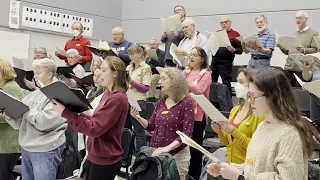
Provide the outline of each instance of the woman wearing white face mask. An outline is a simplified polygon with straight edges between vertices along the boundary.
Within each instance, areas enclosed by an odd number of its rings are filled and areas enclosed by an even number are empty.
[[[256,72],[256,70],[244,68],[239,70],[237,79],[238,81],[235,87],[236,95],[239,100],[239,105],[236,106],[231,110],[229,118],[230,122],[229,123],[223,122],[216,123],[212,122],[211,126],[214,131],[219,135],[220,140],[223,144],[227,146],[226,157],[226,162],[235,163],[240,164],[245,162],[246,150],[251,138],[257,127],[264,119],[263,117],[257,117],[252,114],[252,110],[248,101],[247,94],[248,92],[249,80]]]
[[[90,41],[82,36],[83,32],[83,25],[79,22],[74,22],[72,26],[73,36],[73,37],[70,41],[69,39],[65,45],[64,50],[66,51],[70,49],[75,49],[79,52],[80,58],[77,62],[79,64],[84,65],[87,63],[92,61],[92,54],[88,47],[86,47],[91,45]],[[55,55],[62,60],[64,60],[67,64],[68,62],[67,57],[56,52]]]

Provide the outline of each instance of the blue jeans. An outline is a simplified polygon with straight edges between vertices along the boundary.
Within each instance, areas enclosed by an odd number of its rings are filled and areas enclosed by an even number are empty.
[[[267,67],[270,67],[270,59],[255,59],[251,58],[249,61],[249,62],[247,67],[250,68],[261,70]]]
[[[56,176],[58,168],[58,167],[62,161],[62,159],[61,155],[63,151],[65,148],[65,144],[64,144],[58,148],[48,152],[29,152],[23,149],[22,150],[22,176],[23,180],[56,180]]]
[[[137,154],[139,152],[141,147],[143,146],[147,146],[147,140],[145,130],[141,124],[133,117],[130,115],[130,111],[131,107],[130,106],[129,111],[125,125],[125,129],[126,128],[132,129],[132,125],[134,129],[135,141],[135,148]],[[139,106],[140,104],[141,110],[139,113],[142,118],[145,118],[146,110],[146,101],[142,100],[139,100],[138,102]]]

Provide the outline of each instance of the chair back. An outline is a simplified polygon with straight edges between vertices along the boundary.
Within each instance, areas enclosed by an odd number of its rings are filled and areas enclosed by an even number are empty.
[[[299,108],[302,113],[309,114],[310,110],[310,96],[308,91],[306,90],[295,88],[294,87],[293,92],[294,94],[298,103],[299,107]]]
[[[133,136],[134,136],[131,130],[127,128],[124,128],[121,140],[121,145],[123,150],[122,161],[123,161],[122,164],[125,165],[131,164],[132,158],[134,147],[134,140]]]
[[[147,100],[146,105],[146,110],[145,119],[147,119],[147,120],[151,117],[153,112],[155,108],[156,102],[148,102]]]
[[[231,82],[237,82],[237,77],[238,71],[240,68],[244,68],[247,66],[245,65],[234,65],[232,68],[232,76],[231,74],[232,79]]]

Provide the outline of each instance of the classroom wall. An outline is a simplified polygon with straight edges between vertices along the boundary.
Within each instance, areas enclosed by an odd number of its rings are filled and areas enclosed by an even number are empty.
[[[308,25],[320,32],[320,24],[318,19],[320,16],[320,1],[318,0],[299,1],[295,0],[270,0],[264,3],[253,0],[240,1],[234,0],[230,0],[226,2],[220,2],[209,0],[193,1],[195,0],[163,0],[159,1],[143,0],[123,0],[122,5],[122,19],[121,24],[125,31],[125,35],[127,39],[133,42],[145,44],[152,38],[160,39],[163,31],[159,17],[165,17],[173,15],[173,8],[177,5],[183,5],[187,11],[187,16],[195,20],[197,28],[200,32],[204,32],[205,30],[214,31],[220,29],[219,19],[224,16],[229,16],[232,21],[232,27],[245,37],[256,33],[255,18],[261,14],[266,15],[269,21],[268,26],[274,33],[277,28],[279,35],[290,35],[296,30],[295,19],[295,13],[299,10],[304,10],[308,12],[309,16]],[[271,61],[272,65],[283,66],[286,58],[277,48]],[[233,63],[238,65],[247,64],[250,57],[249,55],[238,55]]]
[[[31,7],[68,14],[85,17],[93,19],[94,26],[93,29],[93,36],[89,38],[93,45],[97,45],[98,40],[102,39],[103,40],[112,41],[111,29],[116,26],[120,26],[121,20],[122,0],[89,0],[91,1],[77,0],[24,0],[20,2],[20,16],[22,16],[22,10],[23,6]],[[30,34],[30,41],[29,58],[33,57],[33,48],[37,46],[41,46],[46,47],[48,51],[53,57],[55,49],[55,44],[63,48],[66,41],[71,38],[71,35],[61,33],[57,33],[48,31],[38,30],[22,27],[21,28],[22,30],[9,29],[8,26],[10,0],[1,0],[0,13],[0,30],[4,31],[8,31],[24,33]]]

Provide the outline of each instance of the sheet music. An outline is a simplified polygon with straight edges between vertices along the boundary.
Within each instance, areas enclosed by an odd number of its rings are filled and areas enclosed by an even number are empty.
[[[296,47],[299,45],[296,39],[296,37],[292,36],[279,36],[278,41],[279,44],[284,48],[288,50],[292,50],[290,51],[296,50]]]
[[[33,71],[33,67],[32,64],[34,60],[32,59],[23,59],[16,57],[12,56],[13,61],[15,69],[16,68],[21,69],[27,71]]]
[[[181,16],[177,14],[177,15],[172,16],[165,18],[160,17],[161,22],[165,32],[178,31],[182,30]]]
[[[202,153],[207,156],[216,163],[218,163],[221,161],[217,158],[213,155],[213,154],[209,152],[201,146],[186,135],[180,131],[175,132],[179,135],[183,143],[198,150]]]
[[[147,51],[146,49],[147,55],[147,56],[155,60],[158,60],[158,57],[155,49],[148,49]]]
[[[62,56],[66,56],[66,51],[65,50],[60,48],[57,46],[56,45],[56,50],[57,54],[64,55]]]
[[[245,43],[254,42],[255,42],[258,47],[264,47],[261,43],[259,39],[257,38],[259,37],[253,36],[246,37],[244,36],[240,36],[236,38],[238,39],[238,40]]]
[[[223,121],[225,122],[229,122],[229,120],[218,110],[215,107],[203,94],[199,95],[197,95],[190,93],[191,97],[196,101],[203,110],[210,118],[211,120],[215,122],[219,122]]]
[[[164,68],[162,67],[156,67],[156,69],[159,73],[160,74],[163,72]]]
[[[212,54],[215,55],[219,49],[220,47],[224,47],[231,46],[231,44],[228,36],[226,31],[224,29],[223,31],[213,32],[205,31],[209,34],[211,34],[208,40],[208,45]]]
[[[296,74],[295,72],[294,75],[299,84],[302,86],[306,83],[302,81]]]
[[[106,50],[107,51],[111,49],[109,45],[106,41],[101,41],[100,39],[98,49],[101,50]]]
[[[302,87],[307,90],[311,93],[318,97],[319,99],[320,97],[320,82],[318,79],[317,81],[307,82],[309,83],[304,83]]]
[[[125,93],[127,93],[128,100],[130,105],[133,107],[134,107],[139,111],[141,111],[141,108],[138,103],[136,98],[135,97],[134,93],[130,90],[129,90]]]
[[[172,43],[170,47],[170,53],[174,59],[178,62],[179,66],[182,66],[182,62],[181,62],[184,56],[178,55],[175,53],[178,49],[179,50],[177,46],[173,43]]]
[[[55,63],[56,63],[57,67],[63,67],[67,66],[65,62],[65,61],[58,59],[54,59]]]

